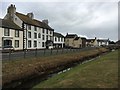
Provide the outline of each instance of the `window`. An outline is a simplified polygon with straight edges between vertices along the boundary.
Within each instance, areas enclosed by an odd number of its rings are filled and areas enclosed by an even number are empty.
[[[34,41],[34,47],[37,47],[37,41]]]
[[[53,38],[54,37],[50,36],[50,40],[53,40]]]
[[[34,25],[34,30],[37,31],[37,27],[35,26]]]
[[[55,41],[57,41],[57,38],[55,36]]]
[[[15,30],[15,37],[19,37],[19,30]]]
[[[18,48],[19,46],[19,40],[15,40],[15,48]]]
[[[37,39],[37,33],[34,33],[34,38]]]
[[[43,34],[42,36],[42,40],[46,39],[45,38]]]
[[[31,48],[32,42],[31,44],[31,40],[28,40],[28,48]]]
[[[45,47],[45,42],[42,42],[42,47]]]
[[[42,32],[42,33],[46,33],[44,31],[45,29],[43,27]]]
[[[41,38],[41,34],[39,32],[38,37],[39,38]]]
[[[61,42],[63,42],[63,38],[61,38]]]
[[[8,28],[4,28],[4,36],[10,36],[10,30]]]
[[[50,31],[50,34],[52,34],[52,31]]]
[[[58,37],[58,41],[60,41],[60,37]]]
[[[31,32],[28,32],[28,38],[31,38]]]
[[[47,35],[48,34],[48,30],[46,30]]]
[[[31,30],[31,25],[28,25],[28,30]]]
[[[46,37],[46,40],[48,40],[48,34]]]

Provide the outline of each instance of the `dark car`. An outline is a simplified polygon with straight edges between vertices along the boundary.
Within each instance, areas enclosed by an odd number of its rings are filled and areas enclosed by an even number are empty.
[[[8,50],[14,51],[14,47],[10,45],[7,45],[2,47],[2,51],[10,51]]]

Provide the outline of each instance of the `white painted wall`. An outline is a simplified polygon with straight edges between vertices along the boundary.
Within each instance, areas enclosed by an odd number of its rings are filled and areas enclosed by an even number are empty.
[[[62,48],[63,46],[65,42],[64,43],[64,38],[60,37],[54,36],[54,44],[62,44]],[[59,39],[58,38],[60,38],[60,42]],[[56,37],[56,42],[55,40]]]
[[[98,42],[98,44],[99,46],[104,45],[109,45],[109,42]]]
[[[53,31],[52,32],[52,34],[50,34],[50,32],[51,30],[48,30],[48,34],[46,33],[46,29],[44,29],[44,33],[42,33],[42,29],[43,28],[37,27],[37,31],[34,30],[34,26],[31,26],[31,30],[28,30],[28,27],[25,23],[25,28],[27,27],[27,31],[25,30],[24,31],[25,38],[26,38],[28,39],[26,40],[27,39],[23,40],[25,41],[24,48],[30,49],[34,49],[38,48],[39,49],[46,48],[46,46],[44,47],[42,47],[42,42],[44,42],[45,44],[46,40],[46,35],[48,35],[48,39],[49,41],[51,36],[53,37]],[[18,25],[18,26],[22,28],[22,25],[23,21],[18,17],[14,14],[14,18],[13,16],[14,20],[13,18],[14,23]],[[31,40],[32,46],[31,44],[31,48],[28,48],[28,40]],[[31,31],[31,38],[28,38],[28,31]],[[37,42],[37,47],[34,47],[34,40],[38,41]],[[37,39],[34,38],[34,32],[36,32],[37,34]],[[6,14],[6,17],[5,15],[4,19],[8,19],[8,14]],[[41,38],[38,38],[38,33],[40,33],[41,33]],[[42,36],[43,34],[45,39],[43,40],[42,41]],[[26,46],[27,43],[27,48]],[[27,36],[26,35],[27,32]],[[51,39],[53,40],[53,38]]]
[[[0,46],[1,48],[3,43],[2,38],[10,38],[12,41],[12,45],[16,51],[17,50],[23,49],[23,31],[20,31],[19,29],[19,37],[15,37],[15,30],[13,29],[9,29],[10,31],[10,36],[4,36],[4,28],[0,27]],[[19,40],[19,47],[17,48],[15,48],[15,40]]]

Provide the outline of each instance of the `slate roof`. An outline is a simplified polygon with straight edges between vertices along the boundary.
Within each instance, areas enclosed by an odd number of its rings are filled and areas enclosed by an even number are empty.
[[[88,39],[85,41],[90,42],[94,42],[96,40],[94,39]]]
[[[21,13],[16,12],[16,16],[17,16],[23,21],[28,24],[36,26],[47,29],[51,30],[55,30],[50,27],[50,26],[43,22],[39,21],[38,20],[29,18],[28,16]]]
[[[21,28],[12,21],[3,19],[0,19],[0,27],[5,28],[13,29],[22,30]]]
[[[64,37],[69,38],[73,38],[77,37],[77,34],[68,34]]]
[[[82,37],[80,38],[86,40],[86,38],[84,37]]]
[[[73,40],[77,40],[81,37],[77,37]]]
[[[106,39],[99,39],[96,41],[101,42],[108,42],[110,40]]]
[[[55,32],[54,32],[54,36],[59,37],[65,38],[64,37],[62,34]]]

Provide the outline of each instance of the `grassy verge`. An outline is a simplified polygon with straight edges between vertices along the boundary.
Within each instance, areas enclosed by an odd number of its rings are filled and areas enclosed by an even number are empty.
[[[115,52],[112,52],[106,55],[101,57],[96,60],[86,63],[82,65],[78,65],[78,66],[72,69],[71,70],[61,74],[55,76],[33,87],[34,88],[117,88],[118,82],[118,51],[113,51]]]
[[[52,71],[52,70],[62,66],[62,67],[70,63],[72,63],[82,60],[84,58],[90,57],[92,56],[96,56],[96,55],[107,51],[107,49],[103,48],[98,48],[100,49],[96,48],[98,49],[83,51],[81,52],[71,53],[59,55],[46,57],[37,58],[33,58],[28,60],[29,59],[23,60],[19,60],[15,61],[15,60],[4,62],[2,65],[2,77],[3,81],[2,83],[4,88],[4,85],[15,82],[19,81],[18,82],[18,84],[23,81],[27,79],[25,78],[29,78],[40,75],[44,73],[47,73],[48,71]]]

